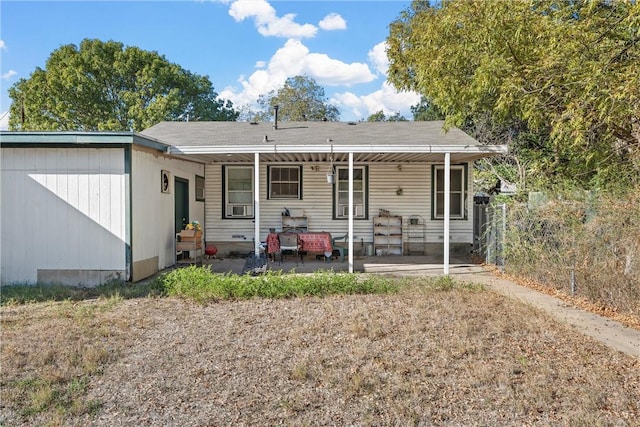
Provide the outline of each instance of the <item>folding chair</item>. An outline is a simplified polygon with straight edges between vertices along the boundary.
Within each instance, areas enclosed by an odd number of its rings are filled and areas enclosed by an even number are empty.
[[[299,238],[297,233],[279,233],[278,236],[280,248],[280,264],[282,263],[284,256],[284,251],[292,251],[296,257],[296,265],[298,265],[298,257],[300,254],[299,248],[300,248]]]

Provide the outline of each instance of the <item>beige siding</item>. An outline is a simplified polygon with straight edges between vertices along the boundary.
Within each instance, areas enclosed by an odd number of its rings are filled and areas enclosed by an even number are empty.
[[[56,148],[2,148],[1,194],[2,228],[1,251],[2,283],[25,282],[37,282],[40,272],[71,271],[84,271],[93,273],[83,276],[89,282],[102,280],[110,274],[126,274],[125,216],[126,194],[124,168],[124,154],[122,149]]]
[[[138,280],[154,272],[150,265],[156,263],[155,271],[168,267],[175,263],[175,194],[173,190],[173,180],[178,177],[188,180],[189,184],[190,213],[191,219],[204,223],[204,202],[195,200],[195,175],[204,176],[204,168],[202,164],[166,157],[153,151],[136,148],[133,152],[132,161],[132,193],[133,197],[132,222],[132,237],[134,280]],[[161,193],[161,170],[168,170],[171,174],[171,193]]]
[[[354,220],[355,243],[372,242],[373,238],[372,218],[382,209],[388,210],[394,215],[401,215],[406,222],[411,215],[421,215],[427,223],[427,234],[426,239],[428,243],[443,243],[443,221],[431,221],[431,164],[403,164],[399,170],[397,164],[370,164],[369,169],[369,218],[365,220]],[[285,207],[304,209],[308,219],[309,231],[327,231],[337,235],[346,233],[349,223],[345,220],[332,220],[332,186],[326,182],[327,164],[305,164],[303,168],[303,200],[267,200],[266,181],[267,166],[263,164],[260,168],[260,235],[263,240],[270,227],[281,230],[281,214]],[[214,242],[237,242],[250,243],[254,233],[254,224],[252,219],[222,219],[222,165],[215,164],[206,166],[206,240]],[[472,243],[473,213],[471,186],[472,178],[472,167],[469,168],[467,207],[468,219],[451,221],[451,238],[453,243]],[[397,194],[397,189],[402,189],[402,195]],[[317,166],[317,172],[311,166]]]

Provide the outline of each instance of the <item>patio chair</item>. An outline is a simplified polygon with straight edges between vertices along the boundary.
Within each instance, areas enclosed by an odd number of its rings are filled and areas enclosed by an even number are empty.
[[[348,241],[348,237],[349,237],[348,233],[342,236],[332,237],[332,246],[334,255],[337,252],[341,259],[341,263],[345,261],[345,257],[348,253],[348,249],[344,247],[335,245],[337,244],[335,243],[340,240],[344,240],[346,242]]]
[[[300,254],[299,247],[300,249],[299,239],[299,235],[296,233],[279,233],[278,235],[280,250],[280,265],[284,258],[284,252],[289,251],[293,252],[296,257],[296,265],[298,265],[298,258]],[[301,255],[300,258],[303,262]]]

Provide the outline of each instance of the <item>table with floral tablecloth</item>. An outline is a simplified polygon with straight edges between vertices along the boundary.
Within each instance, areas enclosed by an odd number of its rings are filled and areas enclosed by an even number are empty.
[[[295,233],[298,235],[299,247],[299,251],[304,252],[321,253],[328,257],[332,255],[332,238],[330,232],[308,232],[306,233]],[[268,254],[275,254],[280,252],[278,233],[269,233],[266,240]]]

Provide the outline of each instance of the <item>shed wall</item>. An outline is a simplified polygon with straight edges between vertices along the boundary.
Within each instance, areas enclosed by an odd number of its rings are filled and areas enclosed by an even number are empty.
[[[116,277],[126,278],[126,252],[125,215],[127,195],[124,148],[1,148],[1,155],[1,280],[1,284],[16,283],[54,282],[78,285],[95,285]]]
[[[205,176],[204,165],[188,161],[171,158],[154,151],[138,148],[134,148],[132,159],[132,187],[133,201],[132,217],[133,281],[140,280],[153,274],[160,270],[175,264],[175,194],[173,190],[173,180],[177,177],[189,180],[189,204],[190,220],[196,220],[204,224],[204,202],[195,200],[195,175]],[[164,194],[161,190],[161,170],[166,170],[170,172],[171,178],[170,192]]]

